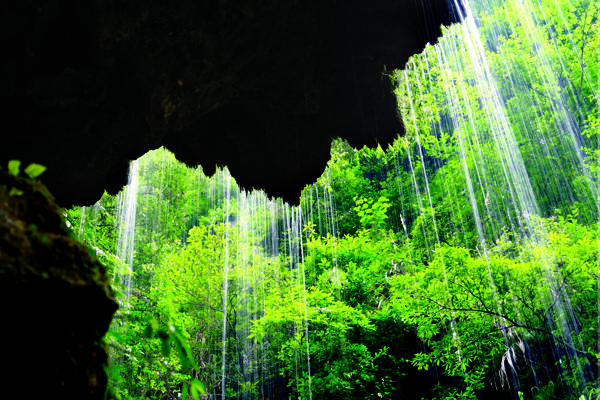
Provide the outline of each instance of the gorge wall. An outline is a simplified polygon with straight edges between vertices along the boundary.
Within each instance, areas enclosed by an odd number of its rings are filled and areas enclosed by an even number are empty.
[[[163,145],[189,166],[201,165],[208,176],[219,166],[227,166],[242,188],[263,188],[270,196],[280,196],[291,203],[297,203],[301,189],[321,174],[328,160],[331,138],[342,137],[354,146],[386,144],[403,132],[387,71],[402,68],[410,56],[421,51],[427,42],[436,42],[441,26],[458,20],[453,0],[309,0],[301,1],[247,0],[243,1],[151,0],[115,1],[38,0],[14,2],[3,6],[2,18],[4,59],[0,94],[6,106],[1,111],[10,128],[4,132],[7,139],[0,148],[0,166],[12,158],[48,166],[44,181],[61,206],[93,204],[105,190],[114,195],[126,184],[127,162]]]

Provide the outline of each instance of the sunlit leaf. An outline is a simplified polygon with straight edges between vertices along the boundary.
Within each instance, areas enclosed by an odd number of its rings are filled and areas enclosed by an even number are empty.
[[[42,165],[33,163],[26,167],[25,172],[31,179],[33,179],[37,177],[43,173],[46,169],[46,167]]]
[[[182,389],[182,393],[181,398],[185,400],[187,400],[189,396],[188,387],[188,383],[184,381]]]
[[[122,342],[125,340],[123,336],[118,332],[114,330],[111,329],[106,332],[105,337],[106,338],[114,339],[114,340]]]
[[[184,349],[180,341],[179,337],[175,336],[174,335],[173,339],[177,352],[180,362],[184,371],[188,370],[190,366],[189,358]]]
[[[184,369],[191,367],[198,369],[198,367],[193,358],[191,350],[187,342],[180,332],[176,331],[176,332],[172,337],[177,349],[180,361]]]
[[[21,162],[18,160],[10,160],[8,163],[8,169],[10,174],[14,176],[18,176]]]
[[[18,189],[14,187],[11,187],[9,194],[9,196],[20,196],[24,193],[23,191]]]
[[[194,400],[198,400],[199,399],[201,395],[206,395],[206,389],[204,383],[200,381],[197,379],[193,379],[191,383],[191,388],[192,396]]]

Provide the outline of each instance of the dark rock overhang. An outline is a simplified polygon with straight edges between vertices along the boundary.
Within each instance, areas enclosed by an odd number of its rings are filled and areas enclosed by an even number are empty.
[[[219,166],[227,166],[241,187],[264,189],[270,196],[278,196],[297,204],[301,189],[321,175],[329,158],[331,138],[342,137],[354,146],[388,144],[403,130],[390,83],[384,72],[403,67],[410,56],[421,51],[427,42],[435,42],[440,34],[440,25],[458,21],[454,0],[314,0],[292,1],[258,0],[229,1],[159,0],[37,0],[10,2],[2,7],[2,46],[5,54],[1,81],[5,129],[0,150],[0,164],[5,166],[9,159],[20,159],[24,165],[34,162],[48,166],[44,181],[61,206],[92,204],[106,191],[115,195],[126,182],[128,161],[163,145],[189,166],[201,165],[208,176]]]

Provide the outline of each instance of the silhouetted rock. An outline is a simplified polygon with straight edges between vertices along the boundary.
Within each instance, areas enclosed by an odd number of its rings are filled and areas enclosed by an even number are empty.
[[[66,226],[60,209],[44,186],[28,179],[13,176],[0,169],[0,302],[3,308],[3,324],[0,335],[3,365],[2,382],[7,391],[25,399],[103,399],[107,380],[104,368],[107,362],[107,352],[101,341],[117,308],[105,276],[105,269],[86,247],[78,242]]]
[[[105,190],[115,195],[126,182],[127,162],[163,145],[189,166],[201,165],[209,176],[217,166],[227,166],[242,188],[263,188],[269,194],[297,204],[301,189],[320,175],[328,162],[331,138],[344,137],[354,146],[388,144],[403,130],[387,71],[403,67],[410,56],[421,51],[427,42],[436,42],[440,25],[457,21],[453,0],[305,0],[301,1],[249,0],[238,1],[152,0],[37,0],[13,1],[1,7],[3,61],[0,91],[4,105],[2,111],[6,139],[0,147],[0,165],[13,158],[48,166],[44,181],[62,206],[93,204]]]

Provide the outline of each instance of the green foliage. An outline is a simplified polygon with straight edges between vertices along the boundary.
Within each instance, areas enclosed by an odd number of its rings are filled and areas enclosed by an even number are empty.
[[[506,1],[471,3],[479,33],[468,33],[460,26],[448,27],[438,45],[428,47],[392,78],[407,132],[387,149],[355,149],[341,140],[333,141],[328,169],[301,197],[302,217],[288,206],[240,192],[224,171],[210,180],[198,170],[190,170],[162,149],[140,158],[133,271],[118,250],[121,199],[105,195],[96,206],[66,210],[67,222],[80,239],[91,246],[106,266],[123,306],[106,338],[112,350],[111,379],[119,396],[131,398],[219,397],[225,368],[226,396],[244,398],[400,399],[405,398],[460,399],[488,398],[557,399],[597,397],[595,376],[600,353],[597,342],[598,272],[597,192],[598,154],[598,4],[590,0]],[[19,175],[19,162],[8,165],[12,175]],[[125,284],[130,276],[133,290]]]
[[[38,164],[32,163],[25,169],[25,173],[32,179],[33,179],[37,177],[43,173],[46,169],[46,167],[42,165]]]
[[[361,225],[365,228],[370,228],[374,230],[385,228],[387,216],[386,214],[387,210],[391,205],[387,197],[381,195],[378,200],[375,202],[370,199],[360,199],[356,197],[354,199],[356,203],[354,210],[360,218]]]
[[[8,164],[8,170],[10,174],[14,176],[18,176],[21,162],[18,160],[10,160]]]
[[[9,194],[9,196],[21,196],[24,192],[21,190],[14,187],[11,187]]]
[[[403,321],[416,326],[419,337],[428,345],[428,352],[417,353],[412,363],[421,370],[441,366],[446,375],[463,377],[466,386],[465,393],[481,389],[482,379],[507,379],[511,367],[516,374],[517,364],[526,363],[525,342],[549,343],[560,348],[566,355],[571,344],[562,340],[562,319],[566,310],[552,311],[560,299],[569,296],[570,306],[577,311],[579,322],[587,328],[580,331],[579,338],[584,344],[583,348],[595,348],[597,296],[597,231],[560,218],[544,221],[547,232],[544,244],[517,240],[511,256],[506,256],[507,238],[503,236],[490,250],[488,258],[473,257],[464,249],[444,247],[437,250],[431,263],[418,269],[413,273],[401,275],[394,278],[393,310]],[[541,288],[547,285],[555,286],[557,277],[562,277],[558,292],[553,292],[553,299],[546,298],[547,292]],[[587,364],[595,361],[592,354],[584,352],[576,356],[579,363]],[[475,371],[479,377],[469,383]],[[551,360],[544,359],[547,364],[552,364]],[[539,367],[532,366],[533,373]],[[543,360],[546,355],[538,354]]]
[[[32,179],[36,178],[46,170],[46,167],[38,164],[32,163],[25,169],[25,173]],[[21,161],[17,160],[10,160],[8,163],[8,171],[10,175],[17,176],[19,175]],[[9,196],[21,196],[25,193],[23,191],[15,187],[11,187],[9,192]]]
[[[40,164],[32,163],[25,168],[24,172],[32,179],[36,178],[43,173],[46,169],[46,167]],[[8,170],[10,174],[14,176],[18,176],[20,171],[20,167],[21,161],[17,160],[10,160],[8,163]]]

